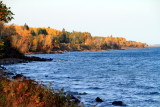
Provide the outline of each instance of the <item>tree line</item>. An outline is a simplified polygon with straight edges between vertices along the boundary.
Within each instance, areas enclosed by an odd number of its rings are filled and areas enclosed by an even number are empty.
[[[94,50],[101,50],[116,49],[135,48],[143,48],[147,46],[147,44],[139,42],[132,41],[128,41],[124,38],[122,37],[111,37],[113,36],[105,37],[93,37],[90,33],[86,32],[80,32],[72,31],[74,32],[69,32],[64,29],[62,29],[62,31],[50,28],[51,27],[45,28],[36,28],[30,27],[26,24],[22,25],[24,26],[12,25],[3,25],[2,22],[0,26],[2,27],[1,31],[1,35],[6,38],[6,37],[10,38],[10,42],[12,46],[19,50],[20,52],[25,53],[34,52],[51,53],[55,51],[75,51]]]

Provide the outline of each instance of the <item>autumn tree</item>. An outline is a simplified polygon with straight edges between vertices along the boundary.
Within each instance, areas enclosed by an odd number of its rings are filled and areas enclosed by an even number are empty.
[[[0,1],[0,58],[2,58],[6,56],[6,52],[8,47],[7,47],[9,44],[7,39],[5,40],[3,39],[2,41],[2,34],[3,36],[2,32],[4,32],[4,26],[4,22],[6,22],[6,23],[12,20],[13,19],[12,15],[15,15],[11,12],[10,7],[8,7],[4,4],[2,3],[4,2]],[[7,29],[5,29],[5,30],[9,30]]]
[[[0,22],[0,39],[1,41],[2,33],[2,32],[4,28],[4,24],[1,20]]]
[[[0,21],[3,21],[7,23],[8,22],[12,20],[14,18],[11,16],[15,15],[11,12],[10,7],[7,7],[5,4],[4,5],[2,1],[0,1]]]
[[[6,23],[12,20],[14,18],[11,16],[15,15],[11,12],[10,7],[7,7],[1,0],[0,3],[0,39],[1,39],[3,27],[5,25],[3,25],[5,21]]]
[[[7,37],[14,35],[18,34],[17,33],[15,27],[15,25],[13,23],[12,25],[8,25],[4,26],[4,28],[2,32],[2,36],[3,35]]]
[[[11,12],[10,7],[8,7],[4,4],[2,3],[4,2],[0,1],[0,29],[1,27],[0,32],[0,41],[1,45],[0,48],[1,46],[0,53],[0,58],[9,57],[23,57],[23,53],[22,55],[17,49],[12,46],[10,40],[11,42],[11,36],[16,34],[16,33],[15,29],[13,25],[9,26],[4,26],[4,23],[7,23],[13,19],[13,15],[15,15]]]

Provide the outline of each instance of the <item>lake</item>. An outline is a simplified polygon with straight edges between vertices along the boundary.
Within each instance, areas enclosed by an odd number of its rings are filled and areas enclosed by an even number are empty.
[[[45,58],[53,58],[53,61],[45,62],[36,62],[22,63],[11,65],[4,66],[11,71],[20,74],[22,74],[38,81],[43,81],[43,83],[47,85],[47,84],[52,83],[51,87],[59,89],[64,88],[66,92],[71,93],[80,98],[83,103],[88,107],[95,105],[98,107],[113,107],[112,102],[118,100],[122,101],[129,107],[160,107],[160,48],[145,48],[143,49],[134,49],[118,50],[108,51],[76,52],[69,52],[61,54],[48,54],[28,55],[31,56],[35,56]],[[99,97],[105,102],[99,103],[95,102],[95,97]]]

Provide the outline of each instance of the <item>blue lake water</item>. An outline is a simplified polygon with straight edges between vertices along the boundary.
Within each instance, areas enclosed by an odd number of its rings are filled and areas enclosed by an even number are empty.
[[[72,92],[76,96],[80,98],[82,102],[84,102],[86,106],[91,107],[89,106],[95,105],[98,107],[114,107],[110,104],[114,101],[117,100],[123,101],[129,107],[160,107],[160,48],[146,48],[142,49],[128,49],[124,50],[104,51],[82,52],[69,52],[61,54],[49,54],[29,55],[34,56],[45,58],[53,58],[53,61],[45,62],[37,62],[23,63],[4,66],[9,70],[19,74],[19,73],[38,81],[43,81],[45,84],[52,83],[52,87],[60,89],[60,88],[64,88],[68,92]],[[99,103],[95,102],[95,97],[99,97],[105,101],[103,103]]]

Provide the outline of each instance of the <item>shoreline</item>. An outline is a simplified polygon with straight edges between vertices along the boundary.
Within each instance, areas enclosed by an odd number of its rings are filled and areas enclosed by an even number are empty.
[[[4,58],[0,59],[0,65],[4,65],[13,64],[21,63],[25,63],[33,61],[51,61],[54,59],[48,59],[36,57],[32,56],[32,57],[23,56],[25,57],[15,58]]]
[[[133,49],[139,49],[148,48],[146,47],[140,48],[136,48],[130,47],[132,48],[125,48],[117,49],[113,49],[99,50],[94,49],[90,50],[60,50],[49,52],[31,52],[25,53],[25,55],[29,55],[40,54],[63,54],[65,52],[84,52],[82,51],[86,52],[85,51],[89,52],[96,51],[106,51],[119,50]]]
[[[54,60],[50,58],[50,59],[43,58],[32,56],[27,57],[29,56],[20,56],[22,57],[12,58],[1,58],[0,61],[0,65],[4,65],[8,64],[6,65],[10,64],[23,63],[27,63],[33,61],[50,61]],[[43,52],[29,52],[24,55],[29,55],[44,54],[62,54],[66,52],[85,52],[86,51],[86,52],[101,51],[110,51],[119,50],[134,49],[144,49],[142,48],[123,48],[119,49],[114,49],[100,50],[93,50],[95,49],[91,50],[64,50],[55,51],[47,53]],[[146,48],[148,47],[143,47]]]
[[[36,57],[25,57],[24,59],[20,58],[6,58],[0,59],[0,87],[3,88],[0,91],[0,93],[2,93],[4,94],[0,94],[0,98],[1,97],[6,97],[6,98],[7,100],[5,102],[1,100],[0,101],[0,106],[3,105],[9,104],[9,106],[14,106],[16,101],[17,102],[16,105],[20,105],[25,102],[23,101],[28,101],[29,105],[31,103],[38,105],[42,105],[42,107],[43,107],[46,105],[57,105],[57,107],[60,105],[66,105],[74,107],[85,107],[83,103],[76,97],[72,94],[64,92],[64,90],[63,89],[59,90],[51,88],[47,86],[42,83],[41,84],[34,80],[35,79],[30,79],[29,77],[25,77],[25,76],[21,74],[13,73],[12,71],[8,71],[3,65],[13,64],[22,63],[27,63],[33,61],[50,61],[54,59],[47,59]],[[4,90],[4,93],[3,90],[6,86],[1,84],[3,82],[6,84],[11,84],[9,83],[13,84],[11,85],[9,90],[11,90],[10,92],[13,90],[14,90],[18,89],[13,86],[19,85],[16,87],[20,87],[22,83],[27,85],[29,92],[25,89],[20,90],[22,91],[23,90],[25,94],[24,95],[20,97],[21,99],[22,97],[26,100],[20,101],[19,97],[17,99],[17,96],[21,95],[21,92],[14,93],[14,96],[11,97],[15,97],[15,101],[13,102],[8,98],[6,96],[7,96],[12,93],[7,93],[6,94]],[[40,90],[34,92],[39,94],[35,97],[40,100],[35,100],[34,102],[30,102],[30,98],[29,97],[25,98],[26,96],[26,94],[30,93],[35,90],[37,90],[37,88],[30,89],[29,86],[31,86],[38,87]],[[57,101],[50,102],[49,100],[43,100],[45,99],[43,98],[48,99],[48,97],[53,99]],[[29,94],[29,96],[34,96],[34,94]],[[43,94],[47,92],[48,96]],[[26,102],[24,105],[26,106]],[[18,100],[19,99],[19,102]]]
[[[58,51],[48,52],[49,53],[41,52],[30,52],[24,54],[26,55],[32,55],[36,54],[34,55],[39,54],[62,54],[66,52],[86,52],[99,51],[106,51],[119,50],[132,49],[143,49],[141,48],[126,48],[122,49],[115,49],[101,50],[65,50],[61,51],[63,50]]]

